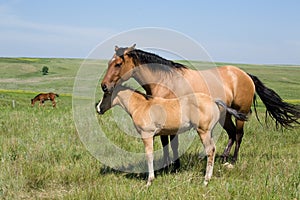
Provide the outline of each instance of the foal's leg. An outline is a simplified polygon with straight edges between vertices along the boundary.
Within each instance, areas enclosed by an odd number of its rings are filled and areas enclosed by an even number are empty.
[[[53,107],[56,107],[56,103],[54,99],[52,101],[51,99]]]
[[[167,135],[161,135],[160,137],[162,145],[163,145],[163,167],[167,167],[171,164],[171,160],[169,154],[169,140]]]
[[[153,157],[153,137],[142,137],[145,148],[147,162],[148,168],[148,176],[147,185],[145,186],[150,186],[155,177],[154,174]]]
[[[40,100],[39,104],[39,108],[41,105],[44,105],[44,101],[42,100]]]
[[[239,150],[242,140],[244,133],[244,121],[236,120],[236,143],[235,150],[233,158],[233,163],[235,163],[237,161]]]
[[[221,124],[226,131],[229,137],[227,146],[226,146],[222,155],[223,159],[222,162],[225,163],[228,161],[228,158],[232,147],[236,139],[236,127],[232,121],[231,116],[232,115],[226,114],[226,116],[224,124]]]
[[[179,157],[178,148],[179,145],[178,140],[179,136],[177,135],[170,135],[171,147],[173,152],[174,166],[174,170],[176,170],[180,168],[180,161]]]
[[[197,131],[203,144],[207,157],[207,163],[205,176],[204,185],[207,185],[212,176],[215,156],[216,147],[212,137],[211,136],[211,131],[204,131],[198,128],[198,130]]]

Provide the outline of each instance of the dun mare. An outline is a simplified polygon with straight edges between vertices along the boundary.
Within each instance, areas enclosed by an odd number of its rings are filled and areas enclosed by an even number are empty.
[[[253,102],[255,109],[255,93],[257,93],[266,107],[266,112],[276,121],[276,126],[280,125],[284,127],[292,127],[294,123],[299,125],[300,110],[293,105],[284,102],[276,92],[266,86],[255,76],[247,73],[234,66],[224,66],[211,69],[198,71],[189,68],[184,65],[163,58],[157,55],[137,49],[134,44],[132,47],[120,48],[115,46],[115,53],[109,62],[107,71],[101,83],[102,90],[106,93],[112,91],[116,85],[118,85],[132,77],[143,87],[147,94],[157,97],[171,98],[178,97],[192,93],[199,92],[212,96],[214,98],[218,98],[225,102],[227,106],[237,110],[242,113],[249,113]],[[235,149],[232,161],[233,163],[238,159],[238,154],[244,133],[244,121],[238,119],[233,123],[230,113],[226,113],[225,119],[219,121],[228,134],[229,138],[228,143],[222,155],[223,162],[227,162],[232,147],[235,142]],[[175,163],[177,169],[180,165],[178,157],[178,139],[176,136],[171,142]],[[164,157],[166,165],[170,162],[168,146],[168,136],[161,136],[161,140],[164,147]]]
[[[49,100],[53,101],[52,102],[53,107],[56,107],[55,97],[59,97],[59,95],[51,92],[49,93],[41,93],[37,95],[32,99],[31,100],[31,105],[34,106],[35,102],[39,101],[39,106],[43,105],[44,107],[44,101]]]
[[[245,121],[247,117],[244,113],[239,113],[235,110],[227,107],[225,103],[220,100],[213,100],[210,96],[200,93],[192,94],[172,99],[167,99],[156,97],[150,97],[139,92],[134,91],[126,87],[118,86],[113,93],[105,93],[101,101],[96,105],[96,109],[99,114],[104,114],[107,110],[116,105],[121,106],[131,117],[137,130],[141,136],[145,147],[149,175],[148,176],[147,186],[150,186],[154,178],[153,155],[153,137],[159,135],[179,134],[193,128],[197,131],[200,138],[204,146],[205,151],[207,155],[207,164],[204,184],[207,185],[212,175],[216,148],[212,136],[212,131],[220,117],[220,111],[218,106],[223,107],[230,114],[235,116],[238,120]]]

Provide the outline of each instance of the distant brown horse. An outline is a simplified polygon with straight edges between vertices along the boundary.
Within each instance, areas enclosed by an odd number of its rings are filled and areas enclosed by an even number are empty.
[[[116,105],[121,106],[131,117],[137,130],[141,136],[144,143],[148,167],[149,176],[148,177],[147,186],[150,186],[154,178],[153,153],[153,137],[159,135],[166,135],[182,133],[193,128],[196,130],[204,146],[205,151],[207,155],[207,164],[204,184],[207,185],[213,174],[213,170],[216,147],[212,137],[212,131],[220,117],[220,107],[223,107],[222,113],[224,110],[243,122],[247,119],[246,115],[228,107],[225,103],[220,100],[215,100],[211,97],[202,93],[196,93],[172,99],[166,99],[158,97],[149,97],[141,93],[122,86],[118,86],[113,93],[105,93],[101,101],[96,105],[96,109],[99,114],[104,114],[107,110]]]
[[[300,112],[299,108],[283,101],[277,93],[263,84],[256,76],[247,73],[234,66],[226,66],[200,71],[191,69],[181,64],[163,58],[157,55],[137,49],[133,46],[124,48],[115,47],[115,53],[109,62],[107,71],[102,81],[101,85],[103,92],[111,92],[117,84],[118,85],[132,77],[144,88],[147,94],[157,97],[171,98],[178,97],[192,93],[199,92],[207,94],[214,98],[218,98],[224,101],[228,106],[237,110],[243,113],[249,113],[252,103],[255,105],[254,97],[256,92],[266,106],[267,112],[276,122],[276,125],[280,124],[284,127],[292,127],[294,123],[299,124]],[[236,143],[233,159],[233,163],[237,160],[240,147],[244,133],[244,121],[238,120],[234,124],[231,118],[231,114],[227,113],[225,119],[221,119],[220,123],[228,134],[229,138],[228,143],[222,155],[224,163],[227,162],[233,144]],[[178,138],[176,137],[172,140],[171,145],[173,152],[173,161],[178,159],[175,163],[175,167],[179,167],[180,163],[178,157]],[[168,148],[164,148],[164,158],[167,165],[170,161]],[[161,139],[163,146],[168,146],[168,140],[167,136],[162,136]]]
[[[32,99],[31,100],[31,105],[34,106],[35,102],[39,101],[39,106],[43,105],[44,107],[44,101],[49,100],[53,101],[52,102],[53,107],[56,107],[55,97],[59,97],[59,95],[51,92],[49,93],[41,93],[37,95]]]

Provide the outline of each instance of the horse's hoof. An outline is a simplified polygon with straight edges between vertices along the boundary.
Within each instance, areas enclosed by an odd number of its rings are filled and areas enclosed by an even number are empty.
[[[172,162],[166,161],[164,161],[163,165],[163,169],[167,170],[172,166]]]
[[[221,157],[221,163],[225,164],[226,163],[228,162],[228,157],[223,155]]]
[[[229,169],[233,169],[234,167],[234,165],[228,162],[227,162],[223,164],[223,166]]]
[[[180,165],[180,160],[178,159],[173,163],[172,172],[176,172],[175,173],[179,171],[181,164]]]

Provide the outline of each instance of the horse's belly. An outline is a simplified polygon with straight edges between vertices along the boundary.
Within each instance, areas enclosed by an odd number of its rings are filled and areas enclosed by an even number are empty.
[[[161,130],[157,133],[154,135],[176,135],[179,129],[163,129]]]

